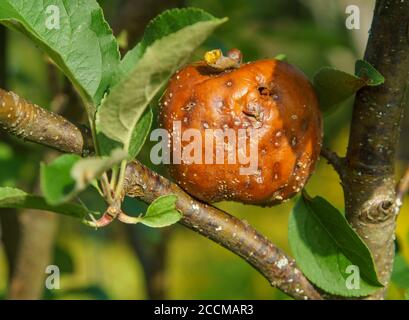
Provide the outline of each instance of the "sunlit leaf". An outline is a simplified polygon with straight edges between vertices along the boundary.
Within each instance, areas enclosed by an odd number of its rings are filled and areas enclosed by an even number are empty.
[[[329,203],[318,196],[311,201],[302,197],[297,202],[290,217],[289,226],[289,242],[297,263],[308,279],[320,288],[332,294],[344,296],[365,296],[382,287],[377,276],[373,259],[369,250],[365,244],[350,226],[343,215]],[[359,272],[358,287],[348,285],[348,279],[351,279],[352,272],[349,270],[350,266],[356,266]]]
[[[275,56],[274,59],[281,61],[287,61],[287,57],[286,54],[279,54]]]
[[[355,66],[355,75],[360,78],[366,81],[366,85],[369,86],[377,86],[383,84],[385,80],[381,73],[378,71],[370,64],[364,60],[357,60]]]
[[[173,195],[166,195],[158,198],[153,202],[149,206],[146,213],[140,222],[148,226],[156,228],[168,226],[176,223],[182,218],[182,214],[176,209],[177,196]]]
[[[56,64],[72,82],[83,97],[88,101],[87,106],[91,116],[94,111],[92,105],[98,105],[110,83],[119,62],[119,53],[117,43],[108,24],[104,19],[102,10],[95,0],[45,0],[41,1],[23,0],[0,0],[0,22],[11,28],[21,31],[34,41],[43,51],[49,55]]]

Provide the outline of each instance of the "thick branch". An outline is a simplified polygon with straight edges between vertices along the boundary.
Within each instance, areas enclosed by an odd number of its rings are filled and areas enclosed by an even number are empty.
[[[126,177],[126,191],[128,196],[139,198],[149,204],[159,196],[172,193],[178,196],[177,208],[183,213],[182,223],[189,228],[213,240],[243,258],[258,270],[270,283],[295,299],[321,299],[320,295],[296,266],[294,260],[288,256],[246,222],[240,220],[212,206],[203,203],[192,198],[176,185],[152,171],[135,160],[128,165]],[[51,140],[39,139],[45,135],[31,135],[31,141],[58,149],[63,152],[68,151],[84,155],[84,150],[80,150],[80,146],[85,144],[83,136],[78,134],[78,129],[63,118],[45,110],[36,112],[39,119],[36,123],[38,132],[47,132],[44,127],[58,126],[61,122],[64,126],[64,135],[60,135],[62,140],[65,135],[71,137],[64,144],[58,143],[60,140]],[[16,134],[16,130],[7,122],[8,117],[3,117],[3,124],[10,134]],[[14,107],[16,103],[9,99],[3,99],[5,109],[9,109],[11,103]]]
[[[403,110],[403,103],[406,86],[409,76],[409,38],[408,34],[409,12],[409,1],[391,0],[377,0],[375,12],[365,55],[365,59],[381,72],[386,79],[383,85],[376,87],[365,87],[358,92],[355,102],[346,162],[346,174],[343,180],[345,195],[346,213],[348,220],[368,245],[373,255],[381,281],[386,285],[389,281],[392,268],[394,252],[394,243],[395,221],[397,211],[395,199],[395,190],[394,165],[399,135],[399,126]],[[381,290],[371,298],[382,298],[386,290]]]
[[[57,216],[49,212],[45,212],[36,210],[30,210],[26,209],[19,214],[12,218],[11,212],[6,213],[2,218],[2,222],[10,226],[11,219],[17,219],[12,223],[18,230],[9,230],[4,227],[4,245],[14,251],[8,254],[8,258],[14,258],[10,262],[9,286],[7,296],[8,299],[16,299],[20,300],[31,299],[41,299],[43,294],[44,288],[45,271],[47,266],[52,262],[52,254],[57,225]]]
[[[4,130],[23,139],[34,142],[38,142],[49,147],[65,152],[83,154],[87,154],[91,152],[92,148],[92,143],[89,138],[89,134],[85,128],[78,128],[64,118],[28,102],[14,93],[0,89],[0,127]]]

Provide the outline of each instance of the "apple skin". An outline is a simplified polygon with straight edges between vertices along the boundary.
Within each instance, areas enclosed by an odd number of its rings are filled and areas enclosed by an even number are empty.
[[[226,200],[266,206],[279,203],[293,196],[302,189],[313,171],[322,146],[322,119],[316,95],[311,84],[305,75],[291,64],[274,59],[266,59],[240,65],[237,69],[215,70],[202,61],[185,66],[172,77],[160,103],[159,125],[173,135],[174,121],[180,121],[182,134],[186,129],[199,129],[202,136],[202,160],[205,153],[205,129],[222,129],[230,128],[236,130],[253,128],[258,129],[258,157],[255,174],[240,174],[240,169],[249,165],[240,163],[228,164],[226,147],[224,164],[189,163],[169,164],[170,175],[186,192],[203,201],[211,203]],[[236,144],[236,152],[249,152],[251,138],[241,145]],[[181,141],[181,152],[191,141]],[[213,151],[214,160],[216,156],[216,147]]]

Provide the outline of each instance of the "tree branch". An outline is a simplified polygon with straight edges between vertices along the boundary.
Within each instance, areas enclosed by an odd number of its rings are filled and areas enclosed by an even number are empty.
[[[309,282],[297,267],[294,260],[288,256],[246,222],[238,219],[223,211],[194,199],[187,194],[175,184],[160,176],[135,160],[128,164],[126,175],[126,192],[128,196],[138,198],[146,202],[150,203],[158,197],[169,193],[178,195],[177,208],[183,213],[182,224],[214,241],[243,258],[259,271],[271,284],[295,299],[321,299],[321,295]],[[33,120],[37,126],[36,130],[42,134],[31,135],[31,141],[57,149],[64,152],[69,151],[84,155],[84,150],[80,150],[81,145],[85,147],[83,135],[78,134],[78,129],[73,125],[63,118],[43,109],[42,111],[36,110],[41,107],[24,102],[26,108],[34,108],[32,112],[39,116]],[[43,138],[50,132],[43,127],[57,127],[64,124],[64,134],[60,134],[60,140]],[[9,133],[16,134],[16,130],[8,123],[14,120],[4,115],[1,119],[3,125],[7,128]],[[6,97],[3,108],[7,109],[17,104],[12,100]],[[66,135],[70,139],[63,139]],[[29,126],[34,125],[28,122]]]
[[[409,11],[409,1],[391,0],[377,0],[375,11],[365,55],[365,59],[381,72],[385,78],[385,84],[375,87],[365,87],[358,92],[355,100],[346,163],[345,176],[343,180],[345,199],[346,216],[353,227],[367,244],[373,254],[380,279],[386,286],[389,282],[393,264],[394,250],[395,219],[398,211],[396,207],[395,184],[395,160],[399,136],[399,126],[403,110],[403,103],[406,86],[409,76],[409,38],[408,33]],[[384,297],[385,288],[370,297],[376,299]]]
[[[25,100],[14,93],[0,89],[0,127],[9,133],[28,141],[37,142],[60,151],[88,155],[92,150],[92,142],[88,131],[85,127],[80,129],[59,115],[48,111],[34,104],[29,103]]]
[[[17,230],[6,230],[4,239],[5,243],[5,247],[11,247],[10,249],[15,250],[9,257],[14,257],[13,261],[10,261],[9,288],[8,287],[7,299],[27,300],[42,299],[44,288],[45,272],[46,268],[52,261],[52,255],[55,235],[57,231],[57,216],[49,212],[25,209],[16,216],[17,221],[13,223],[17,228]],[[7,213],[4,221],[11,218],[11,213]],[[11,232],[18,232],[12,235]],[[10,241],[15,241],[11,245]]]
[[[321,156],[326,159],[329,164],[332,165],[335,170],[339,175],[342,179],[345,174],[345,158],[339,157],[335,152],[324,146],[323,146],[321,150]]]

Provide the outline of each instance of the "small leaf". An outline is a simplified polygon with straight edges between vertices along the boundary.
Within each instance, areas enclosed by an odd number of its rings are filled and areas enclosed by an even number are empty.
[[[286,54],[279,54],[275,56],[274,59],[281,61],[287,61],[287,57]]]
[[[104,19],[102,10],[95,0],[46,0],[42,1],[22,0],[0,0],[0,22],[27,35],[32,40],[49,56],[71,81],[80,93],[87,101],[89,115],[94,115],[93,105],[98,105],[112,80],[113,74],[117,67],[120,57],[117,43],[108,24]],[[58,26],[53,18],[52,14],[58,14]]]
[[[365,80],[345,72],[328,67],[323,67],[314,77],[314,84],[319,100],[321,111],[324,113],[334,109],[331,108],[339,104],[354,94],[366,84]]]
[[[317,197],[310,201],[301,197],[297,202],[290,217],[289,226],[289,242],[297,263],[308,279],[320,288],[332,294],[350,297],[368,295],[382,286],[377,276],[373,259],[369,250],[365,244],[353,230],[340,212],[324,199]],[[348,288],[347,281],[352,275],[346,270],[350,266],[358,266],[360,275],[359,288]]]
[[[182,217],[182,215],[176,208],[177,195],[166,195],[158,198],[154,201],[151,204],[148,208],[146,213],[140,222],[145,225],[156,228],[165,227],[177,223]]]
[[[48,203],[55,204],[63,202],[69,195],[74,193],[75,187],[75,181],[70,174],[73,167],[81,158],[79,155],[67,154],[59,157],[50,164],[48,165],[42,163],[40,169],[40,179],[42,192]]]
[[[216,19],[212,15],[198,8],[183,8],[181,9],[177,9],[167,10],[162,13],[149,22],[144,32],[144,35],[141,41],[131,50],[127,52],[116,71],[112,85],[113,86],[119,82],[132,71],[136,64],[143,55],[148,47],[158,40],[163,38],[184,28],[194,24],[200,21],[207,21]]]
[[[404,257],[400,254],[399,254],[395,256],[393,270],[392,277],[392,281],[397,285],[402,288],[409,288],[409,266]]]
[[[321,111],[325,113],[335,110],[335,107],[356,93],[360,89],[365,86],[376,86],[382,84],[385,79],[374,67],[364,60],[357,60],[355,67],[355,75],[350,74],[330,67],[324,67],[318,71],[313,80],[314,85],[319,99]]]
[[[14,188],[0,188],[0,208],[22,208],[50,211],[58,213],[77,218],[83,218],[89,213],[87,209],[82,206],[72,203],[67,203],[59,205],[51,205],[46,202],[44,198],[37,196],[31,195],[21,190]]]
[[[360,78],[366,81],[366,85],[369,86],[376,86],[380,85],[384,83],[385,79],[380,72],[376,70],[373,66],[364,60],[357,60],[355,66],[355,75]]]
[[[86,188],[94,179],[98,178],[105,172],[121,161],[126,158],[127,154],[120,149],[116,149],[112,153],[110,157],[96,157],[82,158],[76,155],[64,155],[58,158],[48,165],[42,164],[40,172],[41,180],[41,189],[48,203],[53,204],[57,204],[68,201]]]
[[[140,118],[149,104],[162,87],[164,86],[172,74],[182,65],[187,62],[190,56],[197,47],[221,24],[227,20],[212,18],[210,19],[196,21],[184,27],[179,30],[157,40],[147,47],[143,54],[132,69],[117,85],[113,87],[110,93],[103,102],[98,111],[97,116],[98,128],[109,138],[122,143],[125,151],[129,153],[133,139],[135,128]],[[168,22],[178,23],[176,19]],[[143,50],[142,45],[138,50]]]
[[[146,140],[153,122],[153,113],[151,108],[148,108],[141,117],[138,122],[132,134],[129,150],[129,158],[132,159],[136,158],[143,146]]]

